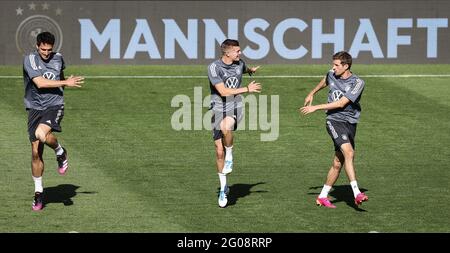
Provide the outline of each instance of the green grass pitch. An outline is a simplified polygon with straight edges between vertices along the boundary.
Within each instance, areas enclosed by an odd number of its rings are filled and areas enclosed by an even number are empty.
[[[209,130],[176,131],[171,128],[171,116],[178,108],[171,107],[172,97],[182,94],[194,99],[194,87],[202,87],[204,97],[210,92],[205,66],[69,66],[65,73],[88,76],[82,89],[65,89],[65,116],[62,122],[63,133],[56,135],[69,152],[70,169],[64,178],[57,174],[54,153],[47,146],[44,153],[45,164],[44,187],[47,198],[44,211],[32,213],[31,206],[34,187],[30,171],[30,146],[27,135],[26,113],[23,107],[23,79],[3,76],[22,76],[22,67],[0,67],[0,152],[0,232],[288,232],[450,232],[450,167],[450,76],[406,77],[362,77],[367,84],[361,101],[363,110],[357,133],[355,166],[359,185],[371,199],[358,208],[352,205],[352,196],[344,170],[330,195],[337,207],[333,210],[315,206],[314,201],[323,184],[333,156],[333,145],[325,129],[323,111],[301,117],[297,110],[307,94],[319,81],[320,77],[262,78],[258,76],[291,75],[325,75],[330,65],[269,65],[261,67],[255,76],[243,79],[245,85],[253,79],[263,84],[262,95],[279,95],[279,139],[271,142],[260,142],[261,130],[236,131],[234,152],[235,168],[228,180],[231,187],[230,206],[221,210],[217,203],[218,177],[216,173],[213,142]],[[358,75],[422,75],[450,74],[450,65],[355,65],[352,70]],[[95,78],[100,75],[150,75],[205,76],[205,78],[171,78],[135,79]],[[315,98],[315,103],[325,103],[327,90],[323,90]]]

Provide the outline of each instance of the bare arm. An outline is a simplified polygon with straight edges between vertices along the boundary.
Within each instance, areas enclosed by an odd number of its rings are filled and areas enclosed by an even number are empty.
[[[247,87],[241,87],[236,89],[230,88],[225,87],[224,83],[219,83],[215,85],[215,87],[220,94],[220,95],[225,97],[226,96],[242,94],[247,92],[251,93],[254,92],[258,92],[258,94],[261,90],[261,86],[260,83],[255,83],[257,82],[253,81],[249,83]]]
[[[317,110],[331,110],[345,107],[350,101],[347,97],[343,96],[337,101],[331,102],[333,103],[322,104],[311,106],[310,105],[300,108],[300,111],[305,115],[316,111]]]
[[[307,96],[305,99],[304,104],[304,106],[308,106],[307,105],[311,106],[315,94],[322,89],[327,86],[326,81],[326,77],[324,77],[317,85]]]
[[[32,79],[38,88],[54,88],[66,86],[73,87],[81,87],[81,85],[79,85],[84,83],[84,78],[79,76],[73,76],[71,75],[68,79],[64,79],[64,74],[61,75],[63,76],[61,76],[63,80],[50,80],[45,78],[41,76],[38,76]]]

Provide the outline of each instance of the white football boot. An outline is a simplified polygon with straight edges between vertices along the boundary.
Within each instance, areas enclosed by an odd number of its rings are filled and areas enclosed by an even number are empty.
[[[225,191],[220,191],[219,194],[218,201],[219,207],[224,208],[227,206],[227,201],[228,203],[227,197],[227,193],[226,195]]]

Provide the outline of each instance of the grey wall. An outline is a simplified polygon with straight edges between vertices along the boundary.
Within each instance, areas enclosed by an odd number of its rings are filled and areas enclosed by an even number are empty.
[[[219,43],[226,37],[239,39],[245,58],[256,64],[294,63],[298,64],[329,63],[330,55],[336,51],[347,50],[361,63],[450,63],[450,29],[448,23],[450,12],[450,1],[250,1],[66,1],[1,1],[0,6],[1,49],[0,64],[21,64],[23,55],[33,49],[37,32],[48,30],[57,35],[56,47],[70,64],[206,64],[219,57]]]

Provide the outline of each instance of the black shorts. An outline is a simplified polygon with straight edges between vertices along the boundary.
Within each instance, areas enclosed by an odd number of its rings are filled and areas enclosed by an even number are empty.
[[[64,105],[59,105],[51,107],[44,110],[27,109],[28,115],[28,132],[30,141],[33,142],[37,140],[36,135],[35,137],[35,132],[39,124],[44,124],[49,126],[55,132],[61,132],[61,128],[60,124],[63,118],[64,114]]]
[[[220,124],[223,119],[228,116],[232,117],[235,121],[234,128],[233,126],[233,131],[237,130],[238,124],[242,119],[243,114],[242,113],[242,107],[238,108],[236,108],[233,110],[221,112],[215,111],[213,110],[211,121],[212,128],[212,132],[214,141],[222,138],[223,134],[220,128]]]
[[[355,148],[355,143],[354,143],[356,132],[357,124],[352,124],[347,122],[343,122],[332,120],[327,119],[326,123],[326,127],[327,131],[332,139],[334,143],[335,151],[340,151],[340,149],[341,145],[345,143],[350,143],[352,146],[354,150]]]

